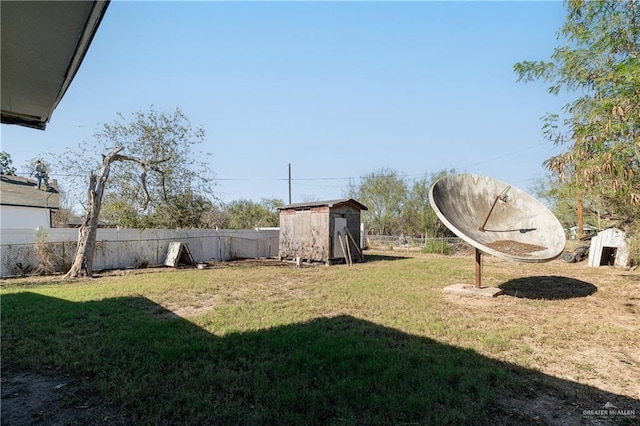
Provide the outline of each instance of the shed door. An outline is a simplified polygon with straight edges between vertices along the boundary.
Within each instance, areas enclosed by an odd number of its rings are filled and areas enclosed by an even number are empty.
[[[333,247],[333,258],[346,258],[340,242],[342,239],[342,244],[348,243],[346,239],[345,240],[346,235],[347,219],[342,217],[334,216],[334,224]]]

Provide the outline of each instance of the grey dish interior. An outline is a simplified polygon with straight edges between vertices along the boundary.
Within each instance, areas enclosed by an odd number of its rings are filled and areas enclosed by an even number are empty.
[[[459,237],[481,251],[497,257],[520,262],[545,262],[557,258],[564,250],[566,239],[562,226],[553,213],[544,205],[520,189],[490,177],[472,174],[455,174],[443,177],[433,184],[429,194],[431,206],[441,221]]]

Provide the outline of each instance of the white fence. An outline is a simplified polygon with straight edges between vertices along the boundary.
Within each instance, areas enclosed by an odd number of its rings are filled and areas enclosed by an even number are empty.
[[[178,241],[186,244],[195,262],[202,262],[243,258],[277,257],[279,230],[271,228],[250,230],[185,230],[151,229],[142,230],[132,229],[98,229],[93,270],[134,268],[163,265],[167,254],[169,243]],[[70,267],[77,245],[78,229],[56,228],[42,229],[0,229],[0,277],[22,275],[39,269],[48,272],[63,272]]]

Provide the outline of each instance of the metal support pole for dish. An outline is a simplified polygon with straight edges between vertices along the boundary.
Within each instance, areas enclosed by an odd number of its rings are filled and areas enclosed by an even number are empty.
[[[480,289],[481,287],[481,268],[482,270],[481,264],[482,252],[478,249],[476,247],[475,252],[475,288]]]

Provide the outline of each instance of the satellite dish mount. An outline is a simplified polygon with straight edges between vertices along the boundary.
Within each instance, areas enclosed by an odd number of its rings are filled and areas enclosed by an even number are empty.
[[[455,234],[475,248],[475,285],[455,284],[446,288],[445,291],[461,292],[489,296],[496,296],[501,293],[500,288],[482,287],[482,253],[512,261],[534,263],[550,261],[558,257],[564,249],[566,240],[562,226],[550,210],[525,192],[498,180],[483,176],[471,174],[456,174],[443,177],[433,184],[429,192],[430,203],[439,219]]]

